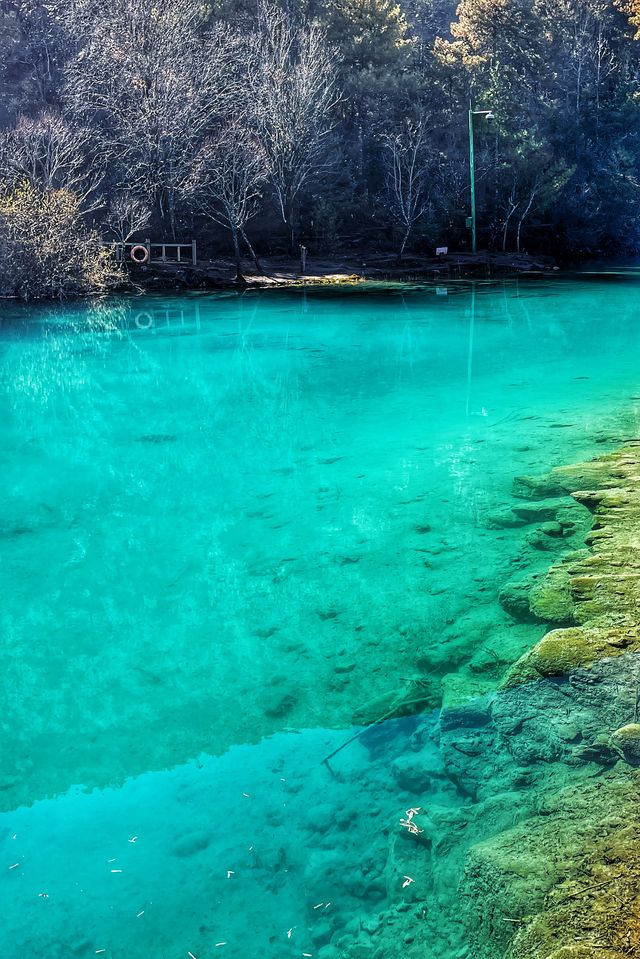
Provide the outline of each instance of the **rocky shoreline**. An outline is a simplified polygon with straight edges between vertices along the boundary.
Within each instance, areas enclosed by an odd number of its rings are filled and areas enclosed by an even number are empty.
[[[442,711],[436,734],[443,768],[433,771],[433,741],[402,762],[405,785],[410,765],[415,787],[416,831],[395,824],[390,830],[389,853],[384,869],[391,906],[381,915],[375,933],[329,947],[325,956],[380,959],[434,957],[445,952],[433,944],[439,926],[451,924],[451,901],[457,902],[458,933],[449,936],[447,954],[470,959],[620,959],[640,953],[640,847],[636,839],[640,820],[640,638],[638,608],[640,593],[640,442],[629,442],[622,449],[589,462],[555,469],[543,477],[519,477],[513,492],[523,503],[501,519],[506,523],[524,509],[528,521],[555,524],[550,532],[561,536],[579,503],[591,512],[592,525],[583,549],[567,554],[544,574],[506,585],[499,600],[514,618],[544,622],[554,627],[513,665],[497,692]],[[459,808],[432,805],[433,776],[447,777],[463,798]],[[419,879],[406,889],[395,880],[403,871]]]
[[[268,257],[260,260],[260,271],[252,261],[243,261],[241,278],[236,277],[236,263],[226,259],[202,260],[196,265],[153,262],[145,266],[130,266],[129,276],[132,283],[146,290],[176,289],[189,290],[261,289],[291,287],[361,286],[380,282],[435,282],[439,280],[500,278],[542,272],[547,273],[557,268],[551,257],[522,254],[482,253],[455,253],[437,256],[405,257],[401,260],[391,254],[369,253],[328,257],[309,257],[303,274],[299,258],[289,257]]]

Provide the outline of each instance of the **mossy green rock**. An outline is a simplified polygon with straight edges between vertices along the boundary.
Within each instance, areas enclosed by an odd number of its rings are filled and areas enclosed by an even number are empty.
[[[569,672],[574,669],[588,667],[600,659],[619,656],[623,653],[640,649],[640,635],[638,630],[630,628],[605,628],[597,626],[592,628],[584,627],[577,627],[553,630],[545,635],[535,647],[527,653],[511,668],[504,682],[505,686],[534,681],[544,677],[559,676]]]
[[[582,741],[578,735],[566,761],[572,769],[590,763],[598,778],[593,783],[571,787],[557,796],[545,795],[544,814],[471,849],[461,893],[470,908],[468,922],[473,954],[488,959],[615,959],[640,955],[640,850],[638,846],[640,779],[640,722],[631,722],[611,732],[607,729]],[[640,650],[640,443],[634,443],[589,463],[557,469],[542,478],[522,477],[516,484],[516,494],[538,500],[566,491],[593,514],[593,527],[584,540],[588,549],[565,556],[543,576],[530,577],[524,584],[507,584],[500,601],[520,616],[562,625],[548,633],[511,668],[503,685],[508,703],[523,683],[547,681],[543,689],[561,688],[563,678],[574,673],[572,688],[594,704],[600,696],[613,696],[618,686],[612,681],[618,674],[622,688],[633,689],[634,657]],[[514,737],[519,730],[516,713],[511,727]]]
[[[587,667],[602,658],[619,656],[621,652],[640,650],[638,629],[640,600],[640,443],[633,443],[621,450],[590,462],[556,469],[535,483],[530,477],[520,488],[521,496],[530,485],[537,497],[543,489],[552,490],[555,497],[558,486],[570,490],[575,501],[593,513],[593,527],[586,538],[588,549],[568,553],[542,577],[531,577],[522,584],[506,584],[500,597],[503,607],[522,620],[538,620],[571,628],[552,631],[532,650],[524,655],[509,672],[506,685],[567,673],[574,669]]]
[[[471,848],[467,861],[462,901],[469,903],[467,919],[474,956],[520,959],[598,959],[604,955],[617,958],[640,954],[640,899],[637,894],[640,857],[636,839],[640,821],[637,772],[623,777],[612,772],[597,783],[570,787],[546,799],[544,813]]]
[[[552,623],[571,623],[574,619],[574,605],[571,586],[571,580],[567,568],[563,566],[559,566],[552,569],[546,577],[532,587],[530,598],[530,608],[533,615],[538,619]]]
[[[640,724],[636,723],[630,723],[620,728],[614,732],[611,738],[612,745],[620,751],[626,761],[632,765],[636,766],[640,765]]]

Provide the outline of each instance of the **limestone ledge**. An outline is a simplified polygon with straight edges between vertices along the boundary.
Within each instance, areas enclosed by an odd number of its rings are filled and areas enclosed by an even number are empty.
[[[623,959],[640,953],[640,898],[637,891],[640,872],[640,848],[636,839],[640,825],[639,775],[621,770],[590,784],[574,786],[545,799],[541,814],[473,848],[467,858],[463,890],[473,903],[474,924],[470,926],[472,955],[491,955],[520,959]]]
[[[514,617],[564,626],[547,634],[538,645],[515,664],[506,679],[506,686],[548,676],[563,674],[574,668],[588,666],[601,658],[640,649],[640,443],[634,443],[588,463],[557,468],[542,478],[522,477],[515,481],[515,491],[518,496],[531,495],[539,499],[545,494],[556,497],[562,488],[593,514],[592,528],[586,538],[586,549],[569,553],[543,576],[533,576],[521,582],[506,584],[500,595],[501,603]]]
[[[585,539],[586,549],[567,554],[544,575],[505,585],[499,601],[515,618],[557,625],[512,667],[489,708],[484,743],[520,766],[547,762],[547,776],[533,773],[542,803],[539,814],[470,848],[460,892],[467,904],[466,924],[473,955],[514,959],[617,959],[640,954],[640,848],[636,842],[640,820],[639,788],[640,744],[639,701],[640,671],[640,443],[635,442],[591,462],[555,469],[542,478],[520,477],[513,488],[517,497],[541,500],[566,494],[590,510],[594,524]],[[564,764],[570,786],[555,792],[552,769]],[[466,766],[457,775],[475,777],[480,791],[480,769]]]
[[[558,469],[541,478],[523,477],[516,481],[516,496],[529,501],[490,516],[487,525],[496,529],[548,523],[544,536],[562,539],[585,527],[579,512],[585,505],[594,518],[583,548],[567,554],[546,573],[505,587],[500,601],[516,618],[555,626],[513,666],[497,692],[477,676],[475,694],[447,687],[438,725],[439,765],[416,733],[412,753],[394,764],[393,775],[419,812],[420,833],[414,836],[392,823],[385,867],[381,867],[388,900],[374,928],[363,927],[320,951],[321,959],[392,959],[397,956],[431,959],[614,959],[640,955],[640,845],[640,615],[636,612],[640,571],[640,442],[589,463]],[[441,790],[452,786],[460,806]]]

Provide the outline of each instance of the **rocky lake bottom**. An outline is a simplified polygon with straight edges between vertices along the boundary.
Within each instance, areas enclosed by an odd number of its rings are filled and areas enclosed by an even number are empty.
[[[0,886],[4,910],[0,946],[5,957],[265,957],[476,959],[621,959],[639,949],[637,772],[640,761],[637,537],[640,290],[630,276],[415,287],[379,295],[280,293],[132,298],[52,308],[5,307],[0,335],[0,453],[7,492],[0,515],[4,709],[0,729]]]

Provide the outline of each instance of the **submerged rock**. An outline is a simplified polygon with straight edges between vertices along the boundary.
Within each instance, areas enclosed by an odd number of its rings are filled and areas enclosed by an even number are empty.
[[[515,495],[537,499],[567,491],[593,514],[593,526],[585,541],[589,549],[567,555],[544,576],[505,585],[499,599],[504,608],[521,620],[540,619],[566,627],[550,631],[510,669],[501,691],[495,698],[485,736],[492,735],[499,753],[533,773],[540,760],[539,787],[548,782],[541,814],[470,849],[461,891],[473,953],[491,959],[615,959],[640,954],[640,855],[636,839],[640,818],[638,774],[619,772],[640,765],[640,723],[636,722],[640,679],[640,555],[640,443],[588,463],[556,469],[543,478],[521,477],[516,482]],[[529,544],[540,547],[542,535],[562,539],[572,526],[559,523],[530,533]],[[552,787],[562,769],[581,778],[577,784],[554,794]],[[475,781],[476,796],[483,796],[476,760],[454,774]],[[583,779],[591,767],[600,778],[591,785]],[[509,761],[502,764],[502,775],[508,772]]]
[[[510,959],[548,959],[552,956],[591,959],[603,956],[636,955],[640,945],[640,901],[636,895],[640,856],[635,839],[640,822],[640,810],[637,803],[639,782],[636,776],[611,776],[602,782],[569,787],[547,801],[544,816],[536,817],[471,848],[462,889],[474,954],[485,957],[503,957],[511,940]]]
[[[579,529],[585,530],[584,506],[594,518],[586,549],[568,553],[545,574],[536,573],[502,588],[499,602],[517,621],[555,626],[510,668],[499,691],[488,692],[500,656],[489,652],[496,644],[490,630],[478,632],[478,653],[468,670],[442,676],[443,704],[438,725],[441,770],[423,738],[412,756],[393,760],[392,772],[397,785],[416,796],[411,804],[420,808],[418,837],[391,828],[385,875],[388,905],[371,941],[376,943],[375,959],[432,956],[439,929],[437,902],[446,900],[444,915],[450,915],[451,890],[464,860],[464,876],[458,888],[459,916],[467,931],[447,943],[440,953],[486,959],[619,959],[640,955],[640,850],[636,841],[640,822],[640,694],[640,444],[590,463],[556,470],[543,479],[521,478],[518,494],[537,500],[496,516],[503,528],[538,524],[529,534],[529,546],[541,537],[560,545]],[[356,940],[340,942],[340,955],[350,959],[363,944],[361,929]],[[454,624],[468,638],[472,621]],[[572,490],[574,506],[556,497]],[[461,805],[447,805],[454,794]]]
[[[532,611],[530,601],[531,597],[532,581],[528,580],[519,582],[508,582],[502,588],[499,594],[498,600],[503,609],[507,612],[515,619],[522,622],[535,622],[540,620]]]
[[[611,741],[612,745],[619,751],[627,762],[634,766],[640,765],[640,724],[634,722],[626,725],[618,729],[612,734]]]
[[[560,676],[580,667],[586,667],[603,658],[620,656],[624,651],[635,651],[640,649],[640,634],[631,628],[601,627],[577,627],[554,630],[548,633],[510,669],[504,682],[504,686],[508,686],[538,680],[542,677]]]

